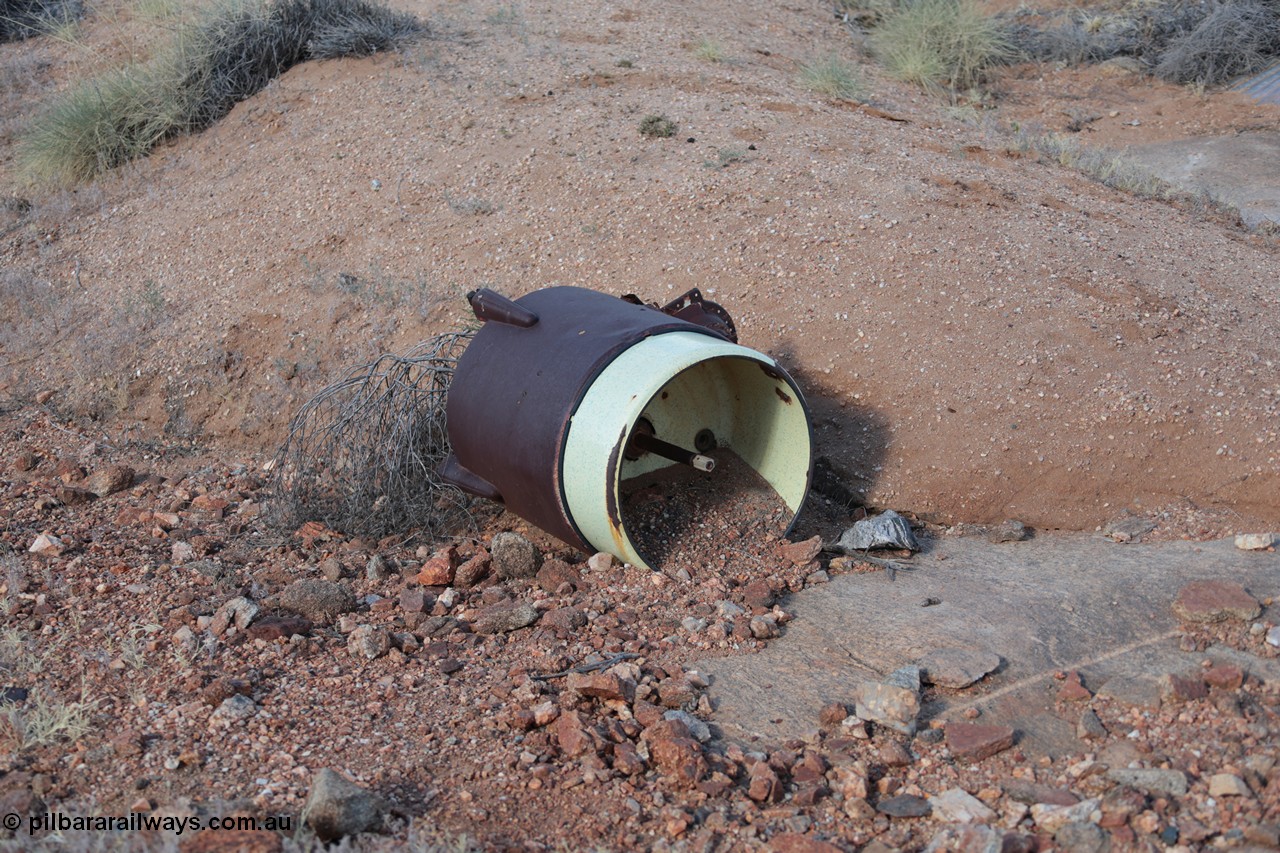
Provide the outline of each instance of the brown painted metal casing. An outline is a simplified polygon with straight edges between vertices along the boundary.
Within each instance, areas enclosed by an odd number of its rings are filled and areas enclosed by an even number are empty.
[[[584,550],[592,549],[568,514],[562,476],[562,454],[570,420],[594,379],[616,356],[644,338],[669,332],[696,332],[729,341],[733,324],[720,307],[708,302],[707,314],[715,318],[716,330],[668,315],[659,309],[582,288],[562,286],[533,292],[512,302],[488,290],[477,291],[469,297],[478,318],[486,321],[459,360],[449,390],[446,413],[452,455],[440,469],[443,477],[472,494],[502,502],[511,511],[566,542]],[[696,316],[680,298],[682,316]]]

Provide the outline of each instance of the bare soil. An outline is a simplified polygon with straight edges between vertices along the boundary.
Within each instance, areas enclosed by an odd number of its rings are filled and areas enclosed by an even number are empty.
[[[98,67],[148,50],[165,28],[107,1],[70,44],[47,38],[0,46],[0,513],[11,684],[89,708],[89,733],[36,747],[5,740],[0,795],[68,810],[215,810],[299,814],[313,772],[332,766],[389,799],[396,822],[382,845],[464,833],[488,847],[781,847],[796,832],[841,846],[924,847],[940,823],[875,814],[878,796],[961,785],[994,805],[1011,834],[1048,846],[1053,835],[1024,813],[1000,780],[1030,777],[1089,796],[1104,777],[1008,751],[971,774],[934,742],[919,742],[906,770],[886,772],[884,731],[857,743],[761,745],[791,800],[763,806],[744,792],[757,757],[709,745],[697,786],[650,762],[635,776],[615,768],[650,706],[674,705],[714,719],[682,665],[693,654],[750,652],[749,616],[787,620],[786,607],[747,602],[753,580],[778,593],[800,589],[824,563],[793,565],[777,539],[742,537],[721,553],[688,555],[683,577],[618,568],[597,574],[533,529],[524,532],[584,579],[569,592],[528,579],[461,590],[457,603],[407,611],[400,595],[444,542],[354,540],[340,531],[273,531],[259,519],[265,462],[301,403],[352,365],[470,322],[462,294],[483,285],[514,296],[545,285],[571,284],[658,301],[696,286],[733,313],[744,343],[779,358],[812,402],[817,448],[861,504],[902,509],[933,526],[1018,519],[1041,529],[1093,530],[1126,511],[1155,521],[1154,537],[1207,537],[1280,527],[1280,338],[1271,333],[1280,296],[1276,243],[1209,209],[1129,196],[1020,151],[1008,127],[1057,129],[1112,146],[1277,125],[1277,109],[1099,70],[1011,69],[993,82],[995,109],[957,109],[880,74],[825,4],[710,3],[403,3],[433,23],[435,35],[405,54],[299,65],[205,133],[172,141],[145,160],[66,192],[24,187],[13,172],[15,139],[45,99]],[[1186,799],[1152,796],[1107,831],[1115,844],[1150,844],[1191,809],[1207,843],[1265,842],[1278,819],[1274,772],[1247,758],[1275,755],[1275,690],[1250,681],[1227,694],[1153,714],[1100,704],[1104,724],[1151,766],[1181,761],[1196,782]],[[353,588],[359,610],[288,637],[210,633],[210,619],[231,597],[246,596],[276,616],[282,588],[328,571]],[[797,804],[794,771],[809,753],[869,766],[871,813],[850,812],[833,797]],[[535,677],[617,653],[639,654],[614,667],[644,698],[619,706]],[[871,104],[833,103],[802,88],[798,65],[830,52],[862,66]],[[568,756],[561,734],[523,716],[545,701],[581,715],[591,749]],[[535,627],[490,637],[471,629],[482,610],[519,600],[542,613]],[[119,461],[140,474],[126,491],[79,504],[78,476]],[[347,651],[349,633],[362,623],[413,637],[372,661]],[[1205,802],[1211,771],[1248,779],[1252,795]],[[479,556],[495,531],[524,524],[502,516],[455,544],[461,557]],[[830,538],[849,514],[821,501],[802,533]],[[659,113],[679,125],[671,139],[643,137],[640,121]],[[253,714],[240,720],[215,711],[235,691],[253,698]],[[27,550],[42,531],[63,538],[62,554],[38,557]],[[399,567],[390,577],[367,577],[374,553]],[[186,626],[201,645],[193,657],[173,635]],[[1194,768],[1163,745],[1195,745]],[[720,62],[697,56],[704,39],[720,45]],[[726,600],[745,613],[717,619]]]
[[[656,570],[669,567],[676,569],[706,553],[738,539],[772,534],[776,538],[786,533],[793,518],[782,499],[768,482],[731,450],[719,447],[706,453],[717,462],[712,472],[703,472],[686,465],[671,465],[622,482],[622,520],[634,545]]]

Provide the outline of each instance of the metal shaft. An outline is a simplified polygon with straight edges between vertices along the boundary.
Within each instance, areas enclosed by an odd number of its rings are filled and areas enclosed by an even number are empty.
[[[692,451],[664,441],[652,435],[637,431],[632,435],[631,444],[635,449],[649,452],[678,463],[689,465],[701,471],[708,472],[713,471],[715,466],[715,460],[711,457]]]

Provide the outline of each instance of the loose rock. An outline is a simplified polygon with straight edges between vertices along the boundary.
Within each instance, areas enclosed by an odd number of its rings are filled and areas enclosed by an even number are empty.
[[[1091,709],[1086,709],[1080,716],[1077,726],[1077,737],[1083,740],[1100,740],[1105,739],[1108,733],[1097,714]]]
[[[373,660],[387,653],[391,646],[391,638],[387,630],[381,626],[361,625],[351,632],[348,638],[347,646],[348,652],[354,656]]]
[[[888,510],[878,516],[860,520],[844,532],[834,546],[834,550],[849,554],[880,548],[891,548],[918,551],[920,547],[906,519],[892,510]]]
[[[904,794],[882,800],[875,806],[878,812],[894,817],[902,818],[923,817],[930,815],[932,810],[928,800],[917,796]]]
[[[534,577],[542,564],[542,555],[535,545],[522,535],[512,532],[505,532],[495,535],[490,545],[490,553],[493,567],[500,579],[505,580]]]
[[[1120,543],[1128,543],[1140,541],[1143,536],[1156,528],[1155,522],[1130,514],[1126,513],[1107,523],[1104,527],[1103,534]]]
[[[882,724],[909,735],[915,733],[920,706],[919,694],[920,688],[920,671],[918,667],[908,666],[895,671],[883,682],[863,682],[857,690],[856,715],[861,719]]]
[[[83,489],[101,498],[130,487],[133,483],[135,473],[132,468],[122,465],[114,465],[103,469],[97,470],[88,476],[81,485]]]
[[[933,814],[941,820],[959,823],[978,823],[985,824],[993,821],[996,817],[996,813],[981,801],[960,788],[953,788],[929,799]]]
[[[942,648],[930,652],[918,661],[922,681],[944,687],[959,689],[971,685],[999,667],[1001,659],[998,655],[982,650],[967,648]]]
[[[1219,580],[1207,580],[1189,583],[1182,588],[1173,604],[1173,610],[1180,617],[1191,622],[1210,623],[1224,622],[1230,619],[1245,620],[1256,618],[1261,612],[1261,606],[1240,584]]]
[[[322,841],[329,841],[375,829],[381,824],[385,806],[380,798],[349,781],[335,771],[326,768],[318,772],[313,780],[311,790],[303,810],[307,823]]]
[[[1237,797],[1235,796],[1246,797],[1253,795],[1245,781],[1238,776],[1227,773],[1218,773],[1209,778],[1209,793],[1211,797]]]
[[[492,606],[480,612],[474,623],[474,629],[477,633],[486,634],[506,633],[533,625],[540,617],[540,612],[529,602],[504,602]]]
[[[233,625],[239,631],[245,630],[257,615],[260,609],[258,604],[242,596],[238,596],[228,600],[216,611],[208,629],[216,636],[221,636]]]
[[[1031,531],[1023,522],[1015,520],[1006,520],[989,531],[987,535],[988,541],[998,544],[1010,542],[1024,541],[1030,537]]]
[[[946,725],[945,734],[948,747],[954,757],[971,762],[978,762],[1013,746],[1015,731],[1009,727],[950,722]]]
[[[1257,533],[1253,534],[1240,534],[1235,536],[1234,543],[1236,548],[1243,550],[1263,550],[1280,545],[1280,535],[1273,533]]]
[[[317,623],[330,621],[338,615],[356,610],[356,600],[349,588],[342,584],[320,579],[309,578],[295,581],[287,586],[280,594],[279,603],[282,608],[298,613]]]
[[[1106,774],[1107,778],[1120,784],[1146,791],[1177,796],[1185,795],[1188,789],[1186,776],[1179,770],[1115,767],[1111,767]]]

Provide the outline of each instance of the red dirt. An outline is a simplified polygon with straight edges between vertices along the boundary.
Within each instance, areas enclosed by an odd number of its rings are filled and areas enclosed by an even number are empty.
[[[437,35],[403,55],[299,65],[206,132],[170,142],[145,160],[65,193],[20,186],[14,173],[14,140],[40,103],[104,57],[146,48],[148,36],[126,15],[90,19],[79,47],[41,38],[0,48],[0,399],[4,401],[1,530],[28,585],[7,581],[8,624],[43,650],[66,636],[73,652],[43,680],[63,697],[76,695],[82,668],[103,703],[85,742],[7,752],[6,780],[69,808],[93,800],[121,810],[143,795],[157,808],[212,797],[297,813],[311,771],[332,764],[388,796],[420,824],[480,834],[491,847],[544,840],[632,847],[701,832],[749,845],[796,828],[797,814],[675,789],[659,776],[582,782],[591,766],[564,760],[541,728],[524,751],[502,719],[533,705],[530,674],[577,665],[586,655],[637,648],[644,685],[678,675],[689,648],[748,649],[755,639],[680,635],[682,618],[708,616],[772,567],[773,586],[797,590],[814,567],[787,566],[768,541],[742,544],[742,566],[688,566],[692,583],[625,570],[563,598],[525,582],[462,596],[466,614],[508,596],[596,613],[583,637],[535,629],[480,641],[462,629],[364,665],[348,655],[340,624],[324,624],[304,643],[229,644],[190,674],[173,658],[169,636],[243,591],[266,600],[334,555],[358,592],[396,598],[400,580],[363,580],[370,552],[417,562],[416,543],[274,542],[255,519],[259,465],[301,403],[351,365],[471,321],[461,295],[481,284],[511,295],[561,283],[660,300],[695,286],[732,312],[745,344],[778,357],[813,406],[816,443],[862,500],[942,523],[1019,519],[1039,528],[1090,529],[1128,510],[1158,522],[1156,537],[1207,536],[1280,527],[1280,338],[1271,332],[1280,295],[1276,243],[1211,213],[1131,196],[1018,152],[992,124],[1059,129],[1071,110],[1100,114],[1079,136],[1113,145],[1277,124],[1278,110],[1101,72],[1013,69],[995,81],[995,123],[976,122],[871,68],[826,6],[654,2],[461,5],[408,0],[395,5],[431,19]],[[1202,744],[1205,768],[1234,767],[1253,724],[1207,703],[1190,717],[1132,721],[1129,709],[1101,708],[1109,729],[1150,731],[1152,742]],[[57,462],[81,455],[94,467],[111,457],[165,477],[80,508],[37,502],[58,490]],[[873,94],[869,108],[830,102],[802,88],[796,70],[805,59],[833,52],[862,65]],[[213,746],[200,693],[216,674],[246,678],[265,715]],[[931,825],[850,818],[830,805],[802,812],[855,838],[902,846],[927,842]],[[1222,804],[1212,829],[1276,820],[1273,782],[1266,799]],[[229,579],[212,581],[173,556],[174,540],[219,554]],[[138,634],[149,669],[108,668],[132,628],[154,624],[163,632]],[[184,513],[177,534],[117,516],[123,507]],[[42,563],[25,550],[44,528],[73,540],[64,556]],[[642,138],[640,119],[661,112],[680,126],[672,139]],[[229,500],[229,517],[212,520],[191,507],[202,491]],[[521,763],[522,750],[555,769],[536,787]],[[941,777],[912,768],[902,790],[926,790]],[[724,61],[699,60],[692,48],[705,38],[721,44]],[[390,625],[401,615],[366,603],[360,619]],[[150,738],[139,753],[109,743],[117,732]],[[1274,707],[1274,695],[1251,684],[1244,702]],[[1065,766],[1017,771],[1067,781]],[[163,759],[183,755],[186,770],[163,772]],[[567,694],[564,707],[609,715]],[[830,536],[827,515],[801,529]],[[462,678],[442,672],[443,660],[463,662]],[[38,468],[18,471],[23,453],[39,456]]]

